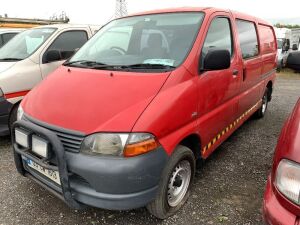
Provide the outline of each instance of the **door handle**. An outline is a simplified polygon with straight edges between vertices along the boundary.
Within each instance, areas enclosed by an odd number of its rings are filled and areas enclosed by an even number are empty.
[[[235,77],[236,76],[239,74],[239,71],[236,69],[234,69],[232,73]]]

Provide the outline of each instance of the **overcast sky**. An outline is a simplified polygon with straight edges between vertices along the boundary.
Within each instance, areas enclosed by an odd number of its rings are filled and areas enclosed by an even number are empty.
[[[40,0],[1,0],[3,1],[0,8],[0,15],[7,13],[9,17],[43,18],[47,19],[55,13],[59,14],[60,12],[65,11],[70,18],[72,23],[103,24],[113,18],[115,7],[115,0],[83,0],[85,1],[57,0],[46,1]],[[210,6],[231,9],[243,12],[266,19],[273,18],[287,18],[300,17],[300,5],[299,0],[286,0],[282,1],[264,0],[127,0],[128,10],[129,13],[169,7],[194,6]]]

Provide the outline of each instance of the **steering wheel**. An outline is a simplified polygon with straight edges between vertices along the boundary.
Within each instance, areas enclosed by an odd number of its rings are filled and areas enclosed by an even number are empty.
[[[114,50],[116,50],[117,51],[124,55],[126,54],[126,51],[120,47],[114,46],[113,46],[109,49]]]

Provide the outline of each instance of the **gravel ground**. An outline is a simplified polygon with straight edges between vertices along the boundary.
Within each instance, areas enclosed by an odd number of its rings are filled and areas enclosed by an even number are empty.
[[[250,119],[225,142],[218,149],[197,172],[196,179],[190,199],[180,212],[166,220],[160,221],[149,215],[145,208],[129,211],[117,212],[91,208],[84,211],[70,210],[64,203],[52,196],[46,191],[33,182],[17,174],[13,162],[9,138],[1,138],[0,145],[0,225],[25,224],[139,224],[147,225],[152,224],[190,224],[262,224],[261,209],[263,193],[267,177],[271,167],[274,148],[283,123],[291,111],[297,99],[300,95],[300,80],[278,78],[272,101],[265,118],[261,120]]]

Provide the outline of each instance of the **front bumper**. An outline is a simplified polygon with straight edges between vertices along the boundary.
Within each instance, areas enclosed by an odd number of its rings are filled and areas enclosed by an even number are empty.
[[[263,206],[263,215],[265,223],[269,225],[298,225],[298,223],[297,216],[293,214],[281,205],[280,203],[277,199],[273,191],[270,177],[269,176],[268,180],[264,197]]]
[[[168,159],[165,150],[161,147],[156,150],[140,156],[129,158],[110,157],[90,156],[74,152],[66,151],[59,137],[51,130],[30,121],[26,121],[22,120],[15,123],[14,128],[18,127],[27,130],[32,134],[36,134],[49,141],[51,147],[52,155],[57,163],[57,165],[49,164],[31,154],[29,149],[21,149],[15,142],[14,133],[12,136],[15,160],[17,170],[23,175],[31,178],[48,190],[64,201],[72,208],[80,208],[84,205],[86,205],[113,210],[125,210],[142,207],[146,205],[154,199],[156,195],[160,178],[164,167]],[[32,169],[26,167],[22,160],[22,156],[30,159],[48,169],[59,171],[60,176],[61,186],[56,184],[47,178]]]
[[[12,104],[5,99],[4,97],[0,97],[0,136],[10,135],[9,134],[9,115],[13,106],[13,104]]]

